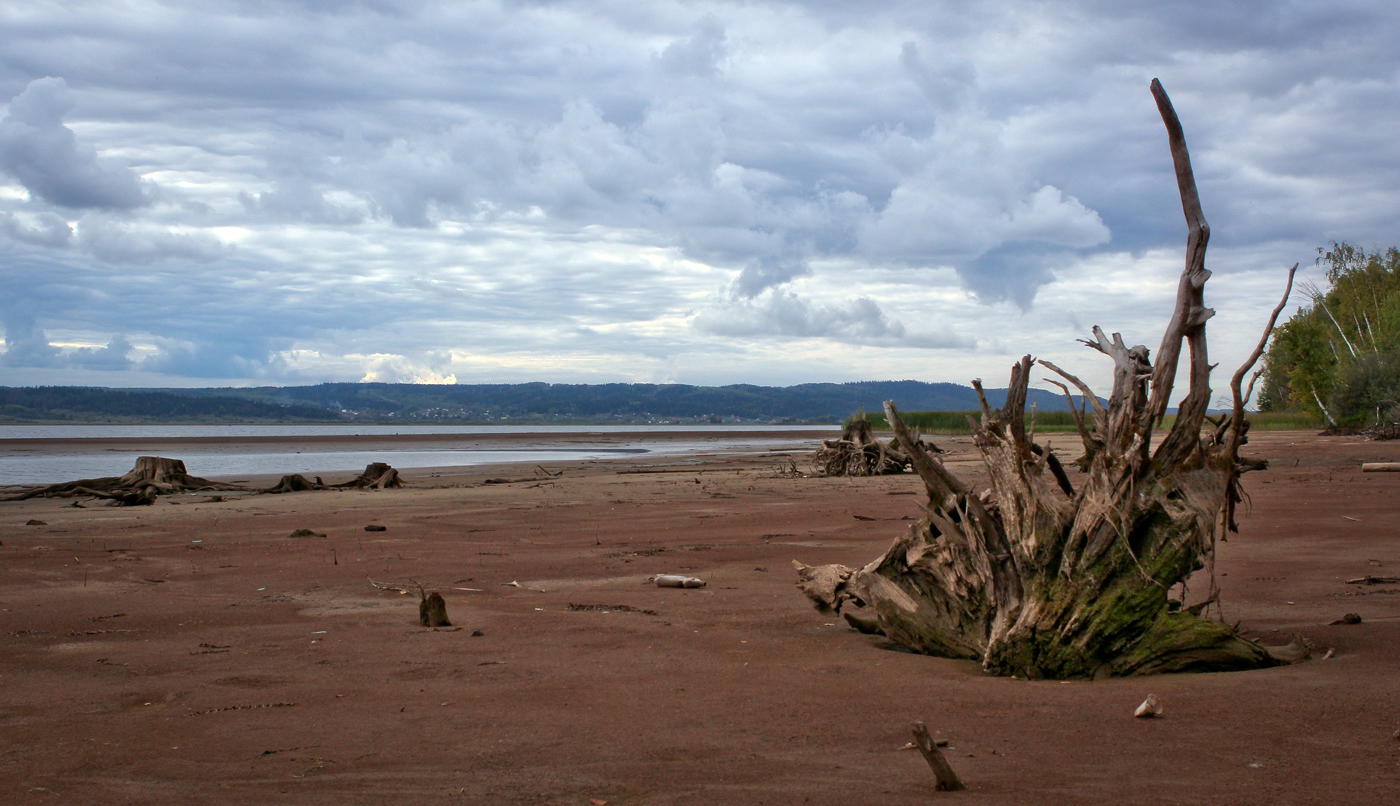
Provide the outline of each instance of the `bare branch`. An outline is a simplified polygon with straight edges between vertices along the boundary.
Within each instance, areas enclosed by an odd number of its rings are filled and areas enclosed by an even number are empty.
[[[1244,422],[1244,406],[1248,396],[1242,396],[1241,389],[1243,378],[1261,357],[1273,332],[1278,317],[1286,305],[1289,298],[1298,264],[1296,263],[1288,271],[1285,291],[1279,302],[1273,310],[1259,342],[1248,358],[1234,373],[1230,385],[1232,391],[1233,405],[1231,420],[1231,449],[1238,448],[1243,434]],[[1252,393],[1253,380],[1249,386]]]
[[[884,407],[889,424],[907,453],[914,468],[924,482],[930,493],[932,504],[941,509],[949,505],[958,497],[966,493],[964,486],[942,466],[941,462],[927,453],[921,443],[913,439],[905,424],[899,416],[892,401],[885,401]]]
[[[1178,287],[1177,303],[1159,349],[1153,377],[1149,412],[1154,422],[1161,423],[1174,382],[1182,341],[1197,319],[1202,327],[1208,315],[1203,304],[1202,289],[1210,274],[1203,266],[1210,230],[1201,207],[1182,126],[1172,104],[1160,81],[1153,78],[1151,89],[1168,132],[1169,142],[1188,230],[1185,265]]]
[[[1106,426],[1108,418],[1108,413],[1089,387],[1081,380],[1050,362],[1042,359],[1036,362],[1058,374],[1077,387],[1081,392],[1084,398],[1094,409],[1096,417]]]

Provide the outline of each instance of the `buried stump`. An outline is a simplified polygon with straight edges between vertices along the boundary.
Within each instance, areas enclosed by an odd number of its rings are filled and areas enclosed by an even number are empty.
[[[912,732],[915,744],[927,762],[936,779],[935,791],[959,791],[965,789],[965,786],[939,749],[937,744],[930,735],[923,721],[917,721],[912,724]]]
[[[451,626],[444,599],[438,591],[433,591],[425,594],[420,585],[420,597],[419,614],[420,624],[425,627],[436,627]]]

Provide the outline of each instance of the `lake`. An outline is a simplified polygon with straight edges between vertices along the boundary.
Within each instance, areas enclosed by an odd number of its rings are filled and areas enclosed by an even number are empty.
[[[605,461],[642,455],[677,458],[702,453],[761,450],[811,451],[820,439],[832,436],[837,427],[754,425],[686,426],[617,425],[589,426],[205,425],[86,425],[58,426],[0,425],[0,485],[45,484],[122,474],[130,470],[139,455],[161,455],[184,460],[191,475],[232,480],[250,475],[313,474],[362,470],[370,462],[383,461],[403,470],[500,464],[590,460]]]

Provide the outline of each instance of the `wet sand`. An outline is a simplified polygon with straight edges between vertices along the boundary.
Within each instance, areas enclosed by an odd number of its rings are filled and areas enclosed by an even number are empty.
[[[1400,574],[1400,474],[1361,474],[1362,461],[1400,461],[1400,445],[1275,432],[1255,435],[1251,453],[1271,459],[1273,469],[1245,477],[1253,508],[1219,554],[1225,616],[1270,644],[1301,632],[1334,657],[1267,671],[1068,683],[987,678],[972,663],[904,654],[816,612],[796,590],[790,560],[860,564],[876,557],[918,512],[919,481],[912,476],[855,480],[786,477],[786,456],[761,451],[704,458],[553,463],[545,475],[531,466],[405,472],[410,489],[227,498],[175,496],[147,509],[73,508],[65,499],[0,505],[0,802],[208,803],[903,804],[944,798],[986,804],[1143,803],[1384,803],[1400,789],[1400,585],[1347,585],[1351,577]],[[970,789],[939,795],[919,753],[901,749],[916,718],[950,741],[949,758]],[[454,628],[434,631],[417,626],[417,597],[374,588],[369,580],[403,584],[412,578],[444,592]],[[942,440],[958,473],[976,479],[980,465],[966,439]],[[703,577],[703,590],[656,589],[645,580],[664,571]],[[1150,692],[1164,703],[1161,720],[1135,720],[1132,710]],[[1348,611],[1362,615],[1361,625],[1329,625]],[[323,532],[326,538],[289,538],[298,527]]]

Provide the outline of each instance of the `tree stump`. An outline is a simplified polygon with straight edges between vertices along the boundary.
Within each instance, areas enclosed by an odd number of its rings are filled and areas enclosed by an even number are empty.
[[[38,497],[62,497],[89,496],[108,500],[111,505],[128,506],[153,504],[158,495],[180,492],[207,490],[236,491],[245,488],[189,475],[182,460],[151,456],[140,456],[132,470],[122,476],[80,480],[31,488],[19,494],[0,500],[15,501]]]
[[[425,594],[420,586],[420,600],[419,613],[421,626],[433,628],[447,626],[451,626],[447,613],[445,601],[439,592],[435,591]]]
[[[399,488],[403,486],[398,471],[387,463],[379,462],[369,463],[361,474],[351,481],[330,486],[344,488],[371,489]]]
[[[905,452],[895,447],[894,442],[884,443],[874,436],[873,430],[863,411],[844,427],[841,438],[836,440],[824,440],[814,455],[813,464],[818,476],[870,476],[905,472],[909,465],[909,458]]]
[[[1012,368],[1006,405],[992,410],[976,380],[982,415],[972,435],[990,476],[990,490],[979,495],[950,472],[937,456],[910,435],[892,402],[885,405],[889,421],[928,493],[927,514],[878,558],[862,568],[798,566],[800,588],[822,608],[868,607],[882,632],[899,645],[927,654],[979,660],[987,673],[1038,678],[1085,678],[1196,670],[1254,669],[1282,662],[1226,624],[1205,619],[1169,600],[1168,591],[1205,566],[1213,566],[1217,524],[1234,531],[1240,473],[1265,466],[1238,455],[1248,432],[1241,381],[1260,356],[1289,292],[1275,309],[1256,351],[1232,378],[1233,412],[1217,421],[1206,420],[1211,396],[1205,325],[1214,312],[1203,304],[1203,290],[1210,273],[1203,264],[1209,229],[1201,209],[1180,123],[1159,81],[1151,86],[1167,130],[1189,233],[1175,309],[1153,364],[1146,346],[1127,347],[1118,333],[1110,338],[1097,326],[1085,344],[1114,361],[1113,388],[1106,407],[1079,378],[1028,355]],[[1074,409],[1082,444],[1085,476],[1076,490],[1056,455],[1027,432],[1024,414],[1030,374],[1037,362],[1080,390],[1087,408]],[[1154,433],[1165,417],[1183,341],[1189,348],[1189,391],[1179,405],[1176,421],[1154,449]],[[1216,596],[1212,573],[1208,601]]]
[[[368,465],[362,473],[350,481],[330,485],[324,484],[319,476],[313,482],[298,474],[284,475],[276,485],[259,491],[263,493],[276,494],[292,492],[339,489],[381,489],[403,487],[402,481],[396,469],[386,463],[375,462]]]

